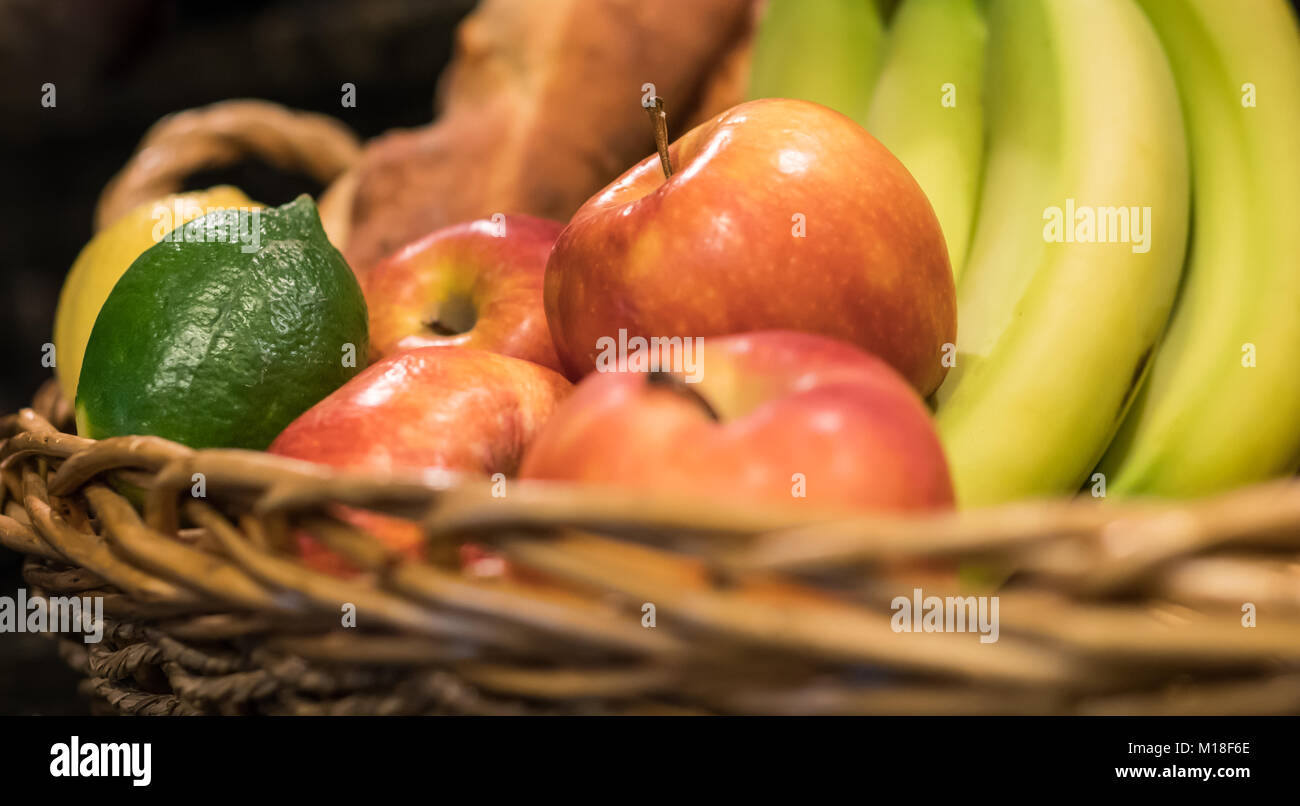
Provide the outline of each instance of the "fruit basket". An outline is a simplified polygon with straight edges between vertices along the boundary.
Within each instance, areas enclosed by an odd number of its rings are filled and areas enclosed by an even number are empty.
[[[520,486],[506,498],[493,498],[486,482],[433,485],[411,478],[350,474],[250,451],[193,450],[154,437],[85,440],[61,431],[69,412],[50,385],[32,407],[3,420],[4,489],[0,541],[28,556],[23,576],[43,595],[104,595],[105,635],[98,645],[63,637],[63,656],[86,675],[85,688],[120,712],[142,714],[920,713],[1257,714],[1300,710],[1300,613],[1295,562],[1300,486],[1288,480],[1180,505],[1106,506],[1087,500],[1045,502],[927,517],[816,518],[800,513],[618,495],[582,487]],[[1012,577],[1000,592],[1000,636],[988,644],[972,633],[907,634],[891,630],[888,601],[901,591],[963,595],[937,567],[963,559],[999,567]],[[451,564],[410,562],[327,512],[337,501],[421,519],[431,544],[449,549],[468,539],[491,545],[512,562],[547,575],[545,585],[465,577]],[[306,569],[282,546],[293,528],[306,529],[366,571],[346,581]],[[142,512],[113,487],[119,476],[148,489]],[[195,472],[208,478],[208,499],[190,497]],[[1262,614],[1255,628],[1242,628],[1244,602]],[[338,628],[347,604],[358,612],[356,629]]]
[[[871,469],[850,494],[910,506],[861,509],[793,499],[757,501],[706,475],[671,490],[557,474],[468,472],[455,461],[424,472],[383,466],[404,438],[382,417],[343,438],[353,459],[373,445],[386,461],[342,467],[317,447],[297,455],[282,446],[289,433],[311,445],[313,427],[346,419],[337,407],[301,429],[295,419],[268,450],[198,447],[126,429],[93,439],[105,415],[149,409],[158,387],[113,374],[123,364],[91,333],[75,404],[52,379],[27,409],[0,418],[0,545],[24,555],[23,576],[35,597],[90,597],[103,603],[102,641],[61,634],[60,651],[100,707],[123,714],[1267,714],[1300,712],[1300,483],[1290,471],[1253,474],[1273,480],[1181,500],[1105,495],[1106,476],[1088,492],[1065,496],[1096,465],[1141,387],[1174,298],[1184,253],[1162,243],[1149,260],[1123,243],[1099,289],[1131,294],[1134,275],[1150,276],[1153,302],[1105,333],[1107,355],[1123,357],[1094,385],[1025,407],[1015,400],[971,423],[950,459],[966,495],[1003,483],[1017,502],[951,507],[953,493],[924,398],[944,379],[930,348],[879,359],[787,336],[728,343],[737,355],[760,343],[840,368],[839,383],[864,383],[887,418],[850,434],[878,447],[894,432],[906,449],[850,456]],[[175,115],[159,123],[102,196],[96,219],[101,230],[205,168],[254,157],[327,183],[316,228],[349,257],[382,250],[373,232],[348,223],[376,221],[375,197],[411,198],[410,186],[364,183],[360,143],[338,122],[260,102],[238,100]],[[633,240],[593,224],[601,205],[588,202],[563,230],[508,220],[543,245],[541,261],[598,241]],[[1078,334],[1057,330],[1016,359],[1062,351],[1007,389],[1042,393],[1087,359]],[[711,119],[739,139],[743,121],[794,120],[808,131],[856,124],[810,103],[779,101]],[[1093,315],[1069,303],[1085,292],[1078,269],[1065,262],[1043,270],[1038,302],[1068,324]],[[1096,18],[1125,33],[1128,56],[1158,57],[1161,44],[1134,4],[1109,0]],[[1195,206],[1179,151],[1159,155],[1160,223],[1185,236],[1167,210]],[[693,158],[659,128],[657,151],[610,187],[636,193],[635,181]],[[588,427],[551,442],[557,468],[603,443],[636,435]],[[1174,78],[1152,58],[1152,95],[1169,114],[1156,125],[1183,145]],[[910,176],[894,204],[934,244],[939,225]],[[655,371],[643,384],[662,387],[712,424],[734,415]],[[373,401],[377,368],[413,378],[427,367],[397,356],[375,365],[347,402]],[[576,360],[548,336],[521,388],[550,384],[547,366]],[[466,333],[447,316],[426,324],[452,332],[404,355],[460,348]],[[119,280],[94,323],[127,322]],[[1061,36],[1075,10],[1045,2],[1044,31]],[[358,374],[298,407],[307,416],[364,377]],[[410,244],[384,272],[441,247],[433,237]],[[1028,26],[999,51],[1012,63],[1037,39]],[[783,176],[819,169],[774,146]],[[1062,420],[1052,431],[1011,427],[1046,410]],[[120,398],[114,409],[82,410],[108,382]],[[1031,107],[1035,89],[1005,73],[998,78]],[[534,435],[520,418],[500,429],[522,444]],[[493,233],[495,217],[456,231],[455,238]],[[964,271],[999,262],[980,253],[977,234]],[[953,306],[936,305],[935,321],[956,323]],[[932,256],[917,250],[899,260],[910,269]],[[988,405],[938,402],[985,415]],[[617,332],[613,319],[581,337]],[[907,172],[882,156],[872,169]],[[522,395],[505,403],[514,413],[530,406]],[[947,254],[933,263],[949,281]],[[617,471],[640,480],[636,462]],[[682,214],[678,233],[700,222]],[[867,155],[889,154],[872,138]],[[1192,141],[1194,170],[1205,147]],[[817,204],[819,188],[795,201]],[[371,310],[371,348],[380,343]]]

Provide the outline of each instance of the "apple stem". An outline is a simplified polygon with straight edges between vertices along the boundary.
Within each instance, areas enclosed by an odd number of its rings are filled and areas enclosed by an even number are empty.
[[[669,156],[668,147],[668,135],[666,113],[663,99],[656,95],[644,106],[652,122],[655,142],[665,179],[670,179],[674,172]]]
[[[647,380],[650,385],[667,389],[690,400],[697,405],[715,422],[720,422],[721,418],[708,401],[681,377],[670,372],[660,371],[653,371],[648,374]]]

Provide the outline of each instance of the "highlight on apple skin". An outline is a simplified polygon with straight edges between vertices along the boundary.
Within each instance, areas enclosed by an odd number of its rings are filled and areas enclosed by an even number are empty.
[[[282,431],[267,450],[271,453],[354,470],[423,472],[450,471],[478,476],[515,475],[527,447],[571,388],[569,382],[556,372],[529,361],[480,350],[452,346],[418,348],[378,361],[300,416]],[[375,535],[388,547],[412,559],[421,557],[423,539],[418,523],[353,508],[337,507],[336,514]],[[306,536],[300,536],[299,547],[307,566],[334,574],[347,574],[351,569],[336,555]]]
[[[953,490],[944,454],[923,401],[902,377],[881,360],[846,343],[816,335],[790,331],[770,331],[703,339],[696,383],[686,383],[689,362],[661,360],[658,372],[626,371],[595,372],[587,376],[558,409],[524,455],[520,478],[580,482],[726,501],[808,504],[829,509],[909,510],[952,507]]]
[[[368,306],[372,359],[377,359],[418,347],[457,346],[482,349],[531,361],[553,369],[560,370],[545,316],[542,293],[545,264],[562,223],[524,215],[497,215],[444,227],[404,247],[366,272],[361,284]]]
[[[582,205],[559,237],[545,269],[545,306],[559,359],[569,378],[576,379],[593,370],[598,339],[625,329],[633,337],[713,336],[769,329],[801,330],[841,339],[881,357],[926,397],[945,377],[944,345],[956,342],[955,289],[943,234],[930,202],[905,167],[861,126],[827,107],[799,100],[762,99],[740,104],[683,135],[667,149],[675,172],[666,180],[657,154],[647,157]]]

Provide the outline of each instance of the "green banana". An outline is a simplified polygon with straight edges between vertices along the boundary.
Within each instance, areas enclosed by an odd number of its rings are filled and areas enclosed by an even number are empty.
[[[861,124],[865,123],[878,70],[884,35],[880,14],[871,0],[769,0],[758,26],[751,68],[748,98],[781,97],[808,100],[836,109]]]
[[[1106,478],[1108,494],[1178,496],[1200,495],[1294,471],[1300,460],[1300,187],[1300,33],[1285,0],[1257,0],[1227,4],[1211,0],[1141,0],[1162,39],[1180,87],[1188,127],[1194,190],[1193,233],[1186,276],[1168,331],[1145,384],[1099,468]]]
[[[868,116],[867,128],[902,161],[930,199],[946,239],[954,276],[959,277],[969,246],[983,163],[983,107],[981,92],[986,26],[978,0],[904,0],[893,18],[882,67]]]
[[[960,505],[970,506],[1075,490],[1101,455],[1128,407],[1172,306],[1184,258],[1189,211],[1187,151],[1176,87],[1156,33],[1133,0],[996,0],[990,5],[986,94],[989,145],[976,231],[958,289],[959,326],[956,364],[937,394],[937,425],[947,452]]]

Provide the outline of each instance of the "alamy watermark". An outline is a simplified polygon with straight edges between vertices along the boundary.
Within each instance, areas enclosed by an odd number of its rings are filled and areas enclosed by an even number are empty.
[[[51,746],[50,775],[55,778],[76,777],[119,777],[131,779],[133,786],[149,786],[152,780],[151,767],[151,743],[111,743],[81,742],[79,736],[73,735],[68,742],[58,742]]]
[[[1149,252],[1151,244],[1151,207],[1112,207],[1076,206],[1074,198],[1066,198],[1064,208],[1053,206],[1045,208],[1043,214],[1044,221],[1043,236],[1045,241],[1055,243],[1132,243],[1131,251],[1139,254]]]
[[[889,608],[895,612],[891,619],[891,628],[896,632],[979,632],[981,643],[995,643],[999,636],[998,596],[924,596],[921,588],[914,588],[911,598],[904,596],[895,596]]]
[[[73,634],[82,632],[84,643],[99,643],[103,637],[103,598],[98,596],[90,597],[40,596],[28,597],[25,589],[19,588],[16,597],[0,596],[0,632],[20,633],[27,632],[34,633],[53,632]]]
[[[191,200],[176,199],[172,205],[160,204],[155,206],[152,217],[155,222],[152,235],[155,242],[215,243],[240,243],[242,253],[256,253],[260,248],[261,227],[260,223],[261,207],[212,207],[203,209]]]
[[[669,372],[680,374],[686,383],[698,383],[703,378],[702,351],[703,337],[629,337],[626,328],[619,328],[617,337],[603,336],[596,340],[597,355],[595,361],[596,371],[603,372]]]

